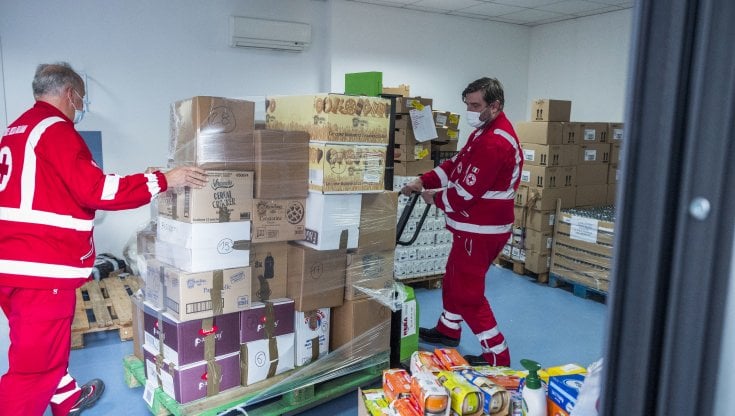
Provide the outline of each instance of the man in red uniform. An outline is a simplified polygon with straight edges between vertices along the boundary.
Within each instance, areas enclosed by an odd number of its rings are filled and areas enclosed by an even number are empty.
[[[96,210],[122,210],[143,206],[169,187],[190,186],[200,188],[206,183],[206,172],[195,167],[179,167],[164,173],[159,171],[123,176],[104,173],[95,163],[88,148],[74,126],[83,116],[85,88],[82,78],[66,63],[38,65],[32,85],[35,105],[7,127],[0,138],[0,304],[9,322],[10,347],[8,353],[9,369],[0,381],[0,414],[5,415],[41,416],[50,403],[53,416],[75,415],[94,404],[104,389],[103,381],[96,379],[80,387],[68,372],[72,323],[76,302],[75,290],[89,279],[94,262],[93,227]]]
[[[489,267],[509,238],[514,220],[514,197],[519,184],[523,158],[519,142],[512,126],[503,112],[504,94],[501,83],[496,79],[482,78],[469,84],[462,94],[467,110],[468,124],[475,128],[465,145],[457,155],[409,183],[402,189],[403,193],[421,192],[424,200],[445,212],[447,227],[453,234],[453,241],[446,267],[442,290],[443,311],[435,328],[420,328],[419,337],[425,342],[442,344],[453,347],[459,345],[462,321],[466,322],[480,342],[483,354],[464,356],[473,365],[510,366],[509,350],[485,294],[485,278]]]

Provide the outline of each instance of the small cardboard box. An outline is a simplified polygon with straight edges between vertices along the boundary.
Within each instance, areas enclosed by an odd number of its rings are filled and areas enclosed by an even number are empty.
[[[290,199],[305,198],[308,190],[309,168],[309,137],[307,133],[298,131],[256,130],[254,134],[255,164],[255,173],[254,196],[260,199]]]
[[[548,252],[552,249],[553,235],[553,231],[546,231],[542,232],[527,228],[525,229],[524,247],[526,251],[534,251],[539,253],[544,252]]]
[[[547,166],[570,166],[576,164],[578,156],[578,150],[576,145],[544,145],[532,143],[525,143],[522,145],[524,158],[524,165]]]
[[[420,109],[426,106],[432,106],[434,100],[430,98],[416,97],[396,97],[396,106],[395,113],[409,113],[411,109]]]
[[[432,144],[428,143],[411,143],[409,144],[396,144],[394,151],[394,160],[405,161],[412,161],[430,158]]]
[[[420,175],[429,171],[434,168],[434,161],[430,159],[426,158],[421,160],[415,161],[400,162],[398,161],[394,162],[394,175],[399,176],[415,176]]]
[[[392,95],[399,95],[405,97],[410,96],[410,86],[405,84],[401,84],[397,87],[389,87],[383,86],[382,91],[383,94]]]
[[[165,242],[191,249],[215,249],[219,252],[227,252],[242,244],[249,245],[251,225],[250,221],[242,221],[227,223],[192,223],[180,221],[160,216],[157,220],[157,231],[158,239]]]
[[[287,297],[287,264],[288,244],[285,242],[274,242],[270,243],[258,243],[251,246],[251,256],[250,260],[252,275],[252,288],[251,290],[253,301],[263,302],[270,299],[283,298]]]
[[[179,403],[184,404],[211,396],[240,385],[240,352],[219,356],[211,361],[201,361],[183,366],[177,366],[158,356],[156,351],[152,350],[148,345],[144,345],[146,376],[147,380],[158,380],[164,392]],[[220,375],[218,380],[214,377],[210,377],[210,373]]]
[[[525,253],[525,269],[537,274],[548,273],[550,268],[550,264],[551,256],[550,251],[538,252],[526,250]]]
[[[362,253],[380,252],[388,250],[394,250],[396,242],[396,231],[398,204],[398,193],[394,192],[385,191],[380,193],[362,195],[360,213],[359,232],[357,248],[357,252]]]
[[[288,260],[288,274],[287,291],[288,297],[295,300],[295,309],[299,311],[307,311],[321,308],[338,306],[342,304],[344,296],[346,272],[346,253],[342,250],[319,251],[303,246],[289,243]]]
[[[390,125],[390,101],[380,97],[351,96],[336,94],[316,94],[300,96],[272,96],[266,98],[266,124],[269,129],[293,131],[304,131],[309,133],[311,141],[338,143],[358,143],[387,145]]]
[[[611,147],[609,143],[584,143],[579,146],[579,151],[577,165],[593,164],[601,164],[610,162],[610,153]]]
[[[529,209],[526,213],[526,218],[525,227],[540,232],[553,232],[553,228],[555,221],[555,210],[549,210],[541,211],[533,209]]]
[[[181,322],[166,314],[159,314],[147,309],[144,316],[145,344],[157,351],[162,351],[164,359],[177,367],[205,360],[211,360],[218,356],[239,352],[240,346],[240,316],[238,312],[225,314],[206,319]],[[210,342],[213,347],[206,347]],[[160,342],[163,338],[162,350]]]
[[[597,185],[589,185],[577,186],[576,199],[576,205],[580,207],[589,206],[598,206],[607,205],[607,198],[608,184],[599,184]]]
[[[351,356],[360,355],[371,356],[380,352],[390,350],[390,332],[391,310],[379,302],[369,298],[365,299],[345,301],[342,306],[336,307],[332,310],[331,350],[343,348],[346,355]]]
[[[383,145],[338,144],[329,143],[311,142],[309,146],[309,190],[319,191],[323,193],[354,193],[379,192],[384,189],[384,184],[387,146]]]
[[[254,102],[226,98],[198,96],[172,103],[170,113],[171,117],[169,151],[175,164],[193,164],[208,169],[253,170],[253,156]]]
[[[329,351],[330,321],[330,308],[321,308],[316,310],[300,312],[300,311],[295,312],[295,365],[297,367],[309,364],[326,355]]]
[[[156,257],[163,262],[189,273],[205,272],[220,268],[234,268],[245,267],[249,265],[249,254],[250,242],[243,240],[234,241],[223,236],[221,241],[217,246],[209,247],[188,248],[181,245],[171,243],[157,239],[155,245]]]
[[[554,188],[571,187],[576,184],[576,166],[547,167],[541,166],[524,166],[521,175],[521,183],[529,186],[533,186],[541,188]]]
[[[168,190],[158,198],[158,211],[160,215],[180,221],[198,223],[246,221],[251,219],[253,199],[253,172],[245,171],[207,171],[208,183],[203,189],[193,189],[189,187]]]
[[[280,298],[265,302],[254,302],[249,310],[240,311],[240,323],[239,340],[241,344],[257,340],[266,340],[270,337],[284,335],[294,332],[294,299]]]
[[[564,123],[558,122],[518,122],[514,124],[515,130],[522,145],[526,143],[531,143],[549,145],[559,145],[567,143],[563,139],[563,131]]]
[[[576,206],[576,187],[550,188],[529,187],[529,208],[541,211],[556,209],[557,200],[561,200],[561,208],[572,208]]]
[[[254,199],[253,204],[252,227],[252,242],[256,243],[269,242],[301,240],[305,238],[306,212],[305,203],[305,199]]]
[[[164,279],[165,304],[166,311],[174,318],[180,321],[208,318],[214,316],[249,309],[251,302],[251,269],[248,267],[209,271],[196,273],[188,273],[172,267],[161,266]]]
[[[350,300],[364,298],[368,297],[372,294],[386,294],[388,290],[392,290],[394,281],[393,276],[394,250],[362,254],[352,253],[347,254],[346,278],[344,295],[346,300]]]
[[[287,371],[294,368],[294,332],[282,335],[279,335],[269,339],[263,339],[249,342],[241,345],[240,356],[240,381],[242,385],[249,386]]]
[[[604,143],[609,141],[607,137],[608,135],[608,123],[594,122],[585,122],[583,123],[579,123],[579,131],[581,132],[582,140],[577,144],[598,143]]]
[[[304,240],[297,243],[319,250],[335,250],[340,248],[341,233],[347,229],[348,234],[347,249],[353,249],[358,247],[360,227],[360,221],[362,194],[348,194],[328,195],[316,192],[309,192],[306,202],[306,219],[305,223],[306,233]]]
[[[583,142],[582,138],[582,134],[579,122],[563,122],[562,125],[562,144],[575,144],[579,145]]]
[[[601,163],[594,163],[592,164],[581,164],[577,165],[577,179],[576,183],[578,186],[589,185],[595,185],[608,183],[609,164]]]
[[[550,99],[537,99],[532,101],[531,106],[531,120],[536,121],[557,121],[566,122],[570,121],[571,107],[571,101]]]

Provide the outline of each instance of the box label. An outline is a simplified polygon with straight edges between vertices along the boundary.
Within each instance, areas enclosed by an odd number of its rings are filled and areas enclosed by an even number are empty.
[[[590,218],[580,217],[573,216],[570,220],[570,238],[593,243],[597,243],[598,220]]]

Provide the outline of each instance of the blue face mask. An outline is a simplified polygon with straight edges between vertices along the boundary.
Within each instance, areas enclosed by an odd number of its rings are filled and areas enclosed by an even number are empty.
[[[81,110],[77,109],[73,102],[74,101],[70,99],[71,104],[75,111],[74,116],[73,122],[74,124],[78,124],[83,118],[85,114],[86,110],[83,104],[83,106]],[[82,101],[84,104],[84,98],[80,96],[76,90],[74,90],[75,93]]]

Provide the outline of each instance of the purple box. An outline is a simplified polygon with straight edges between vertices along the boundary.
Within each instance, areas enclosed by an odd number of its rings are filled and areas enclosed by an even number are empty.
[[[279,299],[274,299],[269,302],[273,304],[273,309],[272,316],[267,316],[267,311],[266,304],[258,302],[251,303],[251,308],[240,312],[240,343],[244,344],[251,341],[267,339],[266,330],[266,324],[272,319],[274,324],[272,337],[288,334],[294,332],[294,303],[293,299],[281,298]]]
[[[156,357],[155,352],[148,345],[144,345],[144,354],[146,369],[146,376],[148,380],[160,380],[160,385],[164,392],[181,404],[185,404],[189,402],[207,397],[208,372],[208,365],[206,361],[201,361],[183,366],[176,366],[166,360],[160,365],[160,371],[157,371]],[[218,390],[214,394],[236,387],[240,385],[240,358],[239,352],[216,357],[214,361],[215,365],[220,366],[221,376]]]
[[[214,331],[214,356],[223,356],[240,350],[239,334],[240,330],[240,318],[239,311],[210,318],[213,320],[212,328],[202,328],[203,320],[196,320],[181,322],[166,314],[162,314],[164,342],[163,355],[165,360],[177,366],[181,366],[200,361],[205,360],[205,337],[210,329]],[[153,351],[159,351],[159,339],[161,327],[157,314],[147,309],[144,318],[145,342]]]

